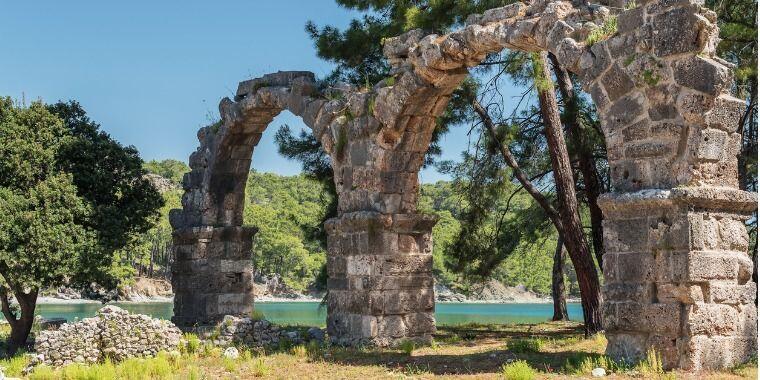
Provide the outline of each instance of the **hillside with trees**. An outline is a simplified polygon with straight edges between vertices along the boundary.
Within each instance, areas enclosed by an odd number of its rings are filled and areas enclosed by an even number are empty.
[[[321,290],[326,280],[325,266],[326,252],[320,232],[322,223],[333,201],[331,193],[325,191],[320,182],[306,175],[288,176],[251,171],[246,187],[245,223],[259,227],[259,232],[255,235],[254,267],[259,278],[274,275],[281,277],[288,286],[297,291]],[[523,285],[529,290],[542,295],[549,295],[551,291],[552,260],[556,243],[556,235],[534,236],[520,236],[516,241],[512,254],[500,263],[489,277],[455,270],[458,255],[454,252],[461,227],[467,200],[461,196],[461,185],[454,180],[421,185],[420,211],[437,215],[439,220],[433,231],[434,247],[434,272],[439,282],[455,290],[466,293],[476,284],[492,278],[510,286]],[[122,258],[131,265],[131,275],[168,278],[167,266],[170,259],[171,228],[168,224],[168,210],[180,207],[181,192],[179,188],[182,174],[188,170],[186,165],[176,160],[149,161],[144,165],[147,171],[169,178],[178,188],[163,193],[165,204],[160,221],[130,249],[122,251]],[[530,199],[519,193],[511,201],[514,208],[499,217],[520,222],[522,210],[530,205]]]

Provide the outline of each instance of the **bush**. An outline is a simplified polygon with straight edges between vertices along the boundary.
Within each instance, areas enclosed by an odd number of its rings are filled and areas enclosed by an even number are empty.
[[[251,311],[251,315],[250,316],[253,321],[260,321],[265,319],[265,317],[264,313],[259,310],[253,309],[255,310]]]
[[[502,373],[503,377],[507,380],[532,380],[535,378],[536,374],[535,370],[525,361],[519,360],[502,366]]]
[[[24,368],[28,365],[29,361],[29,357],[22,353],[17,354],[17,355],[7,359],[0,360],[0,368],[5,376],[12,377],[20,377]]]
[[[193,354],[198,352],[201,346],[201,342],[197,335],[189,333],[183,335],[184,342],[185,340],[184,344],[181,343],[179,348],[181,352],[189,354]]]
[[[415,343],[411,340],[404,340],[399,346],[399,347],[402,351],[408,355],[411,355],[415,349],[416,348]]]
[[[529,339],[511,339],[507,341],[507,349],[515,353],[519,353],[540,352],[544,347],[546,342],[540,338],[536,338],[532,339],[528,338]]]
[[[257,358],[253,363],[251,367],[251,373],[252,373],[254,377],[263,377],[268,375],[270,371],[270,369],[266,364],[263,359],[264,358]]]
[[[307,355],[307,350],[306,346],[302,345],[298,345],[291,348],[291,354],[297,357],[306,357]]]

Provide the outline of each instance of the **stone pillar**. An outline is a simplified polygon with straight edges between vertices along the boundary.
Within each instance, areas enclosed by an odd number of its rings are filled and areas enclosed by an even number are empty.
[[[252,238],[257,231],[256,227],[238,226],[215,227],[209,226],[176,229],[173,234],[173,241],[175,252],[175,260],[172,266],[172,284],[175,294],[173,323],[183,328],[212,326],[221,321],[225,315],[245,316],[251,314],[254,299],[252,278],[253,274],[252,263]]]
[[[328,333],[334,343],[344,345],[369,344],[383,346],[392,346],[406,340],[412,340],[424,344],[429,344],[435,331],[434,312],[435,303],[432,272],[432,229],[437,220],[435,216],[416,214],[384,214],[368,211],[347,213],[326,222],[328,237],[328,274],[327,323]]]
[[[757,312],[754,303],[757,286],[751,281],[753,264],[747,253],[749,238],[744,224],[756,207],[756,200],[751,193],[725,188],[678,188],[670,190],[650,190],[626,194],[606,194],[600,202],[606,218],[604,226],[606,253],[604,257],[605,296],[604,313],[606,331],[609,342],[607,353],[614,357],[634,361],[645,357],[648,349],[653,348],[661,355],[664,367],[696,370],[707,368],[725,368],[744,362],[757,352]]]

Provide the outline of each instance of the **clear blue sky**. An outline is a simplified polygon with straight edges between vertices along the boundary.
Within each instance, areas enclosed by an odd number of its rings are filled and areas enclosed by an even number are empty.
[[[123,144],[136,146],[145,160],[171,158],[184,161],[197,146],[196,131],[209,120],[209,115],[216,115],[219,99],[232,95],[239,81],[279,70],[309,70],[320,76],[328,75],[333,65],[316,57],[315,50],[303,27],[307,20],[344,27],[357,14],[338,7],[333,0],[229,1],[96,1],[90,0],[70,1],[5,1],[0,17],[0,35],[3,41],[3,52],[0,56],[0,95],[53,102],[73,98],[81,103],[93,119],[101,124],[102,128]],[[288,175],[300,172],[300,165],[278,155],[273,140],[274,133],[281,124],[302,127],[300,120],[285,112],[275,120],[255,150],[252,168]],[[466,128],[456,128],[443,139],[444,159],[458,159],[467,145]],[[428,168],[420,175],[424,183],[446,178]]]

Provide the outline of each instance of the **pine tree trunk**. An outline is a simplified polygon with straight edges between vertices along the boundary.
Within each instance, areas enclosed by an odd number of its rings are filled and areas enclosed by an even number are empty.
[[[586,241],[580,220],[572,170],[564,137],[553,82],[550,75],[545,52],[541,54],[534,64],[542,65],[540,72],[543,78],[537,78],[538,95],[545,132],[551,160],[559,206],[558,208],[564,231],[563,235],[567,249],[576,272],[581,295],[585,326],[585,334],[589,336],[602,330],[601,315],[601,294],[598,276],[589,247]]]
[[[584,185],[586,197],[588,202],[592,234],[592,242],[596,259],[599,269],[603,269],[604,246],[603,241],[603,214],[598,205],[598,198],[604,191],[596,166],[596,162],[593,156],[593,152],[587,144],[583,143],[582,134],[592,132],[582,127],[580,120],[578,99],[575,95],[572,79],[567,71],[561,67],[553,54],[548,54],[552,64],[563,101],[567,117],[568,133],[568,138],[575,143],[579,167]]]
[[[562,237],[560,236],[558,240],[554,255],[552,275],[552,293],[554,312],[552,319],[552,321],[565,321],[569,319],[567,310],[565,286],[564,281],[564,275],[563,271],[565,251]]]

